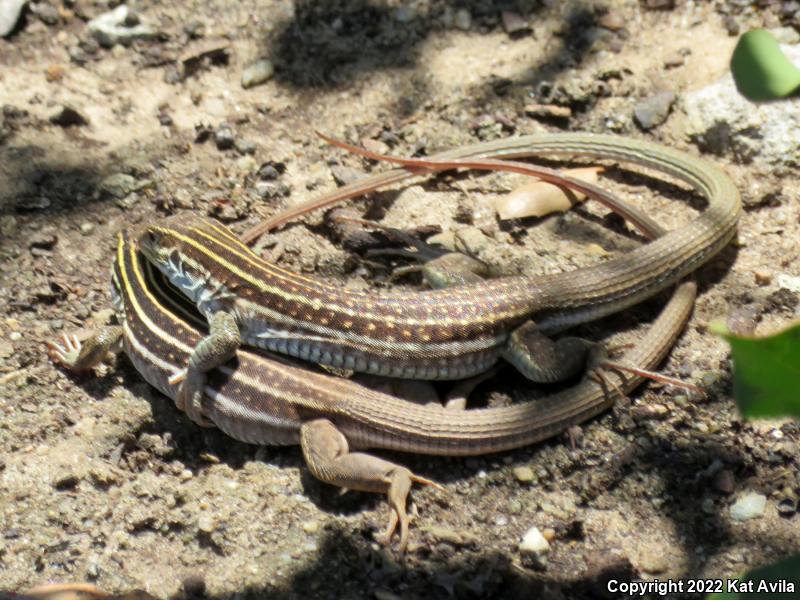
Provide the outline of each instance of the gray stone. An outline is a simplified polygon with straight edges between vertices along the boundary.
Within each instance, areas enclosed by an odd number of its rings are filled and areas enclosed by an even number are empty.
[[[44,23],[48,25],[57,25],[60,21],[60,15],[58,9],[50,4],[46,3],[39,3],[30,5],[31,11]]]
[[[219,150],[226,150],[232,148],[235,143],[235,138],[233,132],[229,126],[223,123],[214,133],[215,144]]]
[[[151,39],[157,34],[152,28],[141,22],[137,14],[132,11],[124,4],[111,11],[102,14],[89,22],[88,27],[91,34],[102,46],[110,48],[116,44],[128,45],[138,39]]]
[[[465,9],[460,9],[456,11],[454,18],[454,23],[455,27],[463,31],[468,31],[471,27],[471,15],[469,11]]]
[[[673,92],[666,91],[654,95],[638,103],[634,108],[633,118],[637,125],[644,130],[649,130],[661,124],[666,120],[675,101],[676,97]]]
[[[236,139],[234,144],[236,149],[240,154],[247,155],[251,155],[255,153],[256,147],[255,143],[251,141],[243,139]]]
[[[123,198],[132,192],[139,188],[136,180],[133,176],[123,173],[117,173],[108,176],[102,180],[99,187],[100,191],[108,195],[118,199]]]

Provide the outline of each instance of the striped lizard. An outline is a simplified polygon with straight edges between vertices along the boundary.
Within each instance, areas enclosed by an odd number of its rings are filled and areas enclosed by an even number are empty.
[[[621,395],[629,392],[642,381],[642,376],[622,377],[610,388],[587,377],[574,386],[541,399],[507,407],[455,411],[439,406],[420,406],[363,387],[351,381],[318,373],[239,349],[234,358],[210,372],[204,386],[201,405],[203,418],[234,438],[249,443],[278,445],[299,444],[309,471],[324,482],[351,489],[386,494],[391,508],[388,526],[381,539],[387,544],[399,527],[399,550],[405,550],[409,536],[405,504],[413,483],[439,486],[399,465],[355,449],[378,448],[433,455],[456,456],[480,455],[516,448],[544,440],[607,409]],[[120,234],[112,274],[112,296],[120,325],[104,328],[82,345],[75,336],[65,335],[61,343],[51,344],[51,356],[69,369],[84,370],[96,364],[110,351],[124,350],[137,370],[150,384],[175,401],[179,387],[170,381],[184,366],[203,334],[191,324],[192,318],[175,295],[140,256],[128,235]],[[649,370],[656,366],[672,347],[690,314],[695,294],[695,284],[683,283],[647,333],[622,359],[627,364]]]
[[[188,415],[197,416],[203,373],[228,359],[242,343],[332,367],[395,377],[433,379],[459,379],[486,371],[502,356],[533,381],[559,381],[575,375],[583,368],[591,344],[571,336],[553,342],[541,334],[610,314],[633,305],[676,283],[715,255],[734,236],[741,206],[738,192],[726,173],[701,159],[654,143],[607,135],[567,133],[520,137],[468,147],[433,157],[445,169],[487,164],[487,159],[545,155],[570,155],[607,158],[651,168],[687,183],[708,200],[708,208],[692,222],[626,254],[596,266],[551,275],[505,277],[457,287],[419,293],[399,292],[375,293],[348,290],[285,270],[260,259],[226,227],[184,215],[163,224],[148,225],[140,238],[142,251],[178,288],[191,298],[210,322],[210,334],[193,351],[183,394]],[[614,196],[598,187],[537,166],[514,162],[519,170],[581,191],[615,209],[621,206]],[[356,189],[374,189],[376,183],[394,182],[406,176],[391,171],[357,183]],[[658,237],[664,231],[641,218],[649,237]]]

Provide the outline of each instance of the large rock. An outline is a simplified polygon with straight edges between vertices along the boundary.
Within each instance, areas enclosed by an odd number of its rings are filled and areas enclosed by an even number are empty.
[[[794,99],[769,103],[754,103],[744,98],[736,88],[732,76],[728,73],[719,81],[693,92],[683,95],[682,104],[688,118],[686,133],[702,150],[719,155],[731,155],[736,162],[745,163],[760,161],[769,164],[795,164],[800,157],[800,100]],[[800,45],[787,46],[783,45],[782,49],[788,58],[796,64],[800,64]]]
[[[15,27],[21,13],[22,9],[26,3],[26,0],[0,0],[0,37],[5,37],[11,33]]]

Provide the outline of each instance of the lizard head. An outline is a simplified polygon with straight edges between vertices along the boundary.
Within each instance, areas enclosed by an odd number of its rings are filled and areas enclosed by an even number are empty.
[[[188,297],[196,302],[205,301],[212,297],[217,298],[221,289],[227,284],[225,277],[228,261],[233,253],[250,254],[250,250],[225,226],[211,221],[191,216],[181,215],[163,221],[146,225],[138,237],[138,245],[146,260],[157,268]],[[211,290],[216,290],[216,295],[208,296]]]
[[[191,299],[196,300],[204,285],[210,278],[210,272],[203,258],[202,242],[194,232],[193,224],[201,220],[194,218],[171,218],[163,221],[147,224],[138,236],[137,243],[140,250],[145,259],[163,273],[172,283]]]

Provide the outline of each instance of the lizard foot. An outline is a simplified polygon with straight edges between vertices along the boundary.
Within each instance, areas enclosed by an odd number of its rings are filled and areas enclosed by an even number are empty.
[[[71,370],[76,370],[76,366],[82,347],[80,340],[73,334],[63,334],[60,342],[47,341],[49,357],[55,362]]]

